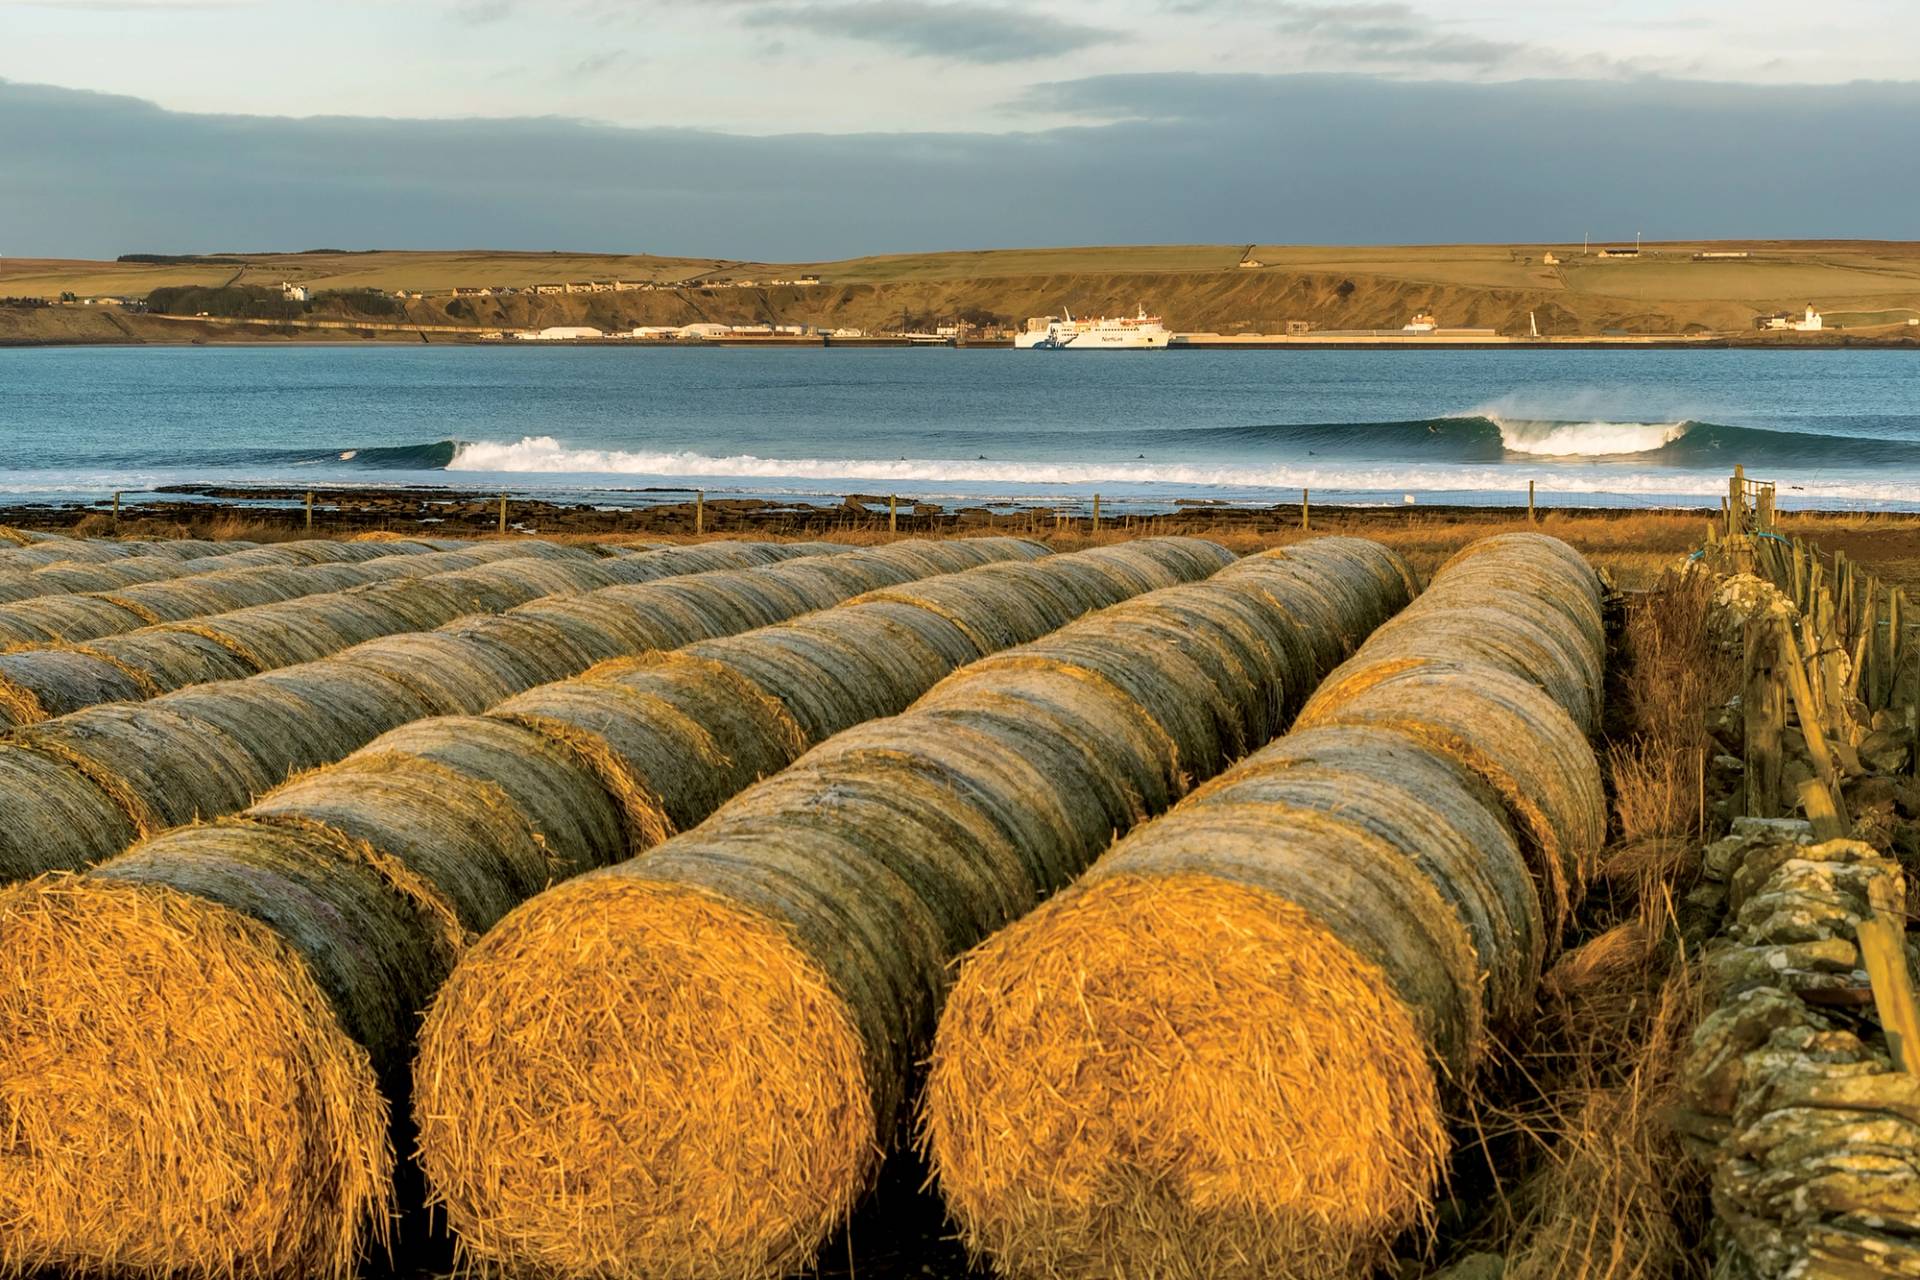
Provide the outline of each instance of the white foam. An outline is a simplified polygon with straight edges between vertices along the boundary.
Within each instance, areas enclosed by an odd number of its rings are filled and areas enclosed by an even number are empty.
[[[1547,457],[1587,457],[1629,455],[1654,451],[1683,437],[1692,425],[1688,422],[1544,421],[1507,418],[1490,412],[1487,416],[1499,429],[1504,448],[1511,452]]]
[[[1710,499],[1724,492],[1725,479],[1717,472],[1663,467],[1636,471],[1572,463],[1556,467],[1549,455],[1530,465],[1275,463],[1262,465],[919,459],[768,458],[750,454],[718,456],[687,452],[573,449],[548,436],[516,441],[461,444],[447,468],[450,472],[563,477],[582,487],[607,487],[609,482],[728,486],[802,495],[912,486],[918,497],[955,500],[1022,499],[1097,492],[1137,497],[1174,496],[1199,490],[1273,501],[1301,488],[1348,493],[1523,493],[1530,478],[1552,493]],[[1796,499],[1859,499],[1913,503],[1911,488],[1902,484],[1865,482],[1861,476],[1809,478]],[[1652,433],[1685,428],[1683,424],[1597,424],[1610,430],[1629,425]]]

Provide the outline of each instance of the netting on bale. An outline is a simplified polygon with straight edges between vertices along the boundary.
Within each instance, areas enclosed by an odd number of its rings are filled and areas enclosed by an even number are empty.
[[[962,961],[935,1038],[921,1114],[921,1139],[947,1206],[968,1245],[1006,1276],[1084,1278],[1130,1275],[1328,1279],[1368,1273],[1407,1227],[1429,1220],[1449,1148],[1445,1113],[1486,1055],[1491,1031],[1526,1015],[1541,968],[1604,833],[1598,766],[1575,718],[1597,710],[1587,676],[1602,660],[1597,584],[1585,563],[1552,540],[1521,534],[1455,557],[1416,604],[1379,631],[1312,696],[1291,731],[1114,844],[1075,885],[987,941]],[[1486,614],[1490,591],[1532,625],[1503,626]]]
[[[385,1233],[394,1192],[390,1099],[403,1099],[415,1017],[469,935],[550,881],[624,857],[632,850],[633,779],[656,795],[661,816],[693,822],[724,799],[714,781],[779,767],[807,744],[780,692],[714,657],[665,654],[607,665],[555,689],[531,692],[490,717],[419,721],[385,735],[343,762],[297,777],[235,817],[169,832],[79,878],[44,878],[0,894],[0,913],[34,922],[20,970],[59,970],[45,990],[112,1006],[81,1025],[25,998],[0,1023],[0,1092],[12,1087],[16,1045],[50,1034],[61,1073],[115,1069],[112,1116],[52,1110],[39,1081],[21,1086],[42,1111],[0,1171],[0,1207],[34,1196],[86,1202],[0,1217],[0,1257],[13,1270],[86,1264],[139,1273],[346,1275]],[[171,1029],[188,1017],[200,1028],[259,1024],[262,1034],[222,1039],[216,1054]],[[147,928],[170,934],[127,947],[118,938]],[[225,1199],[214,1213],[205,1199],[214,1186]],[[892,614],[897,604],[847,606]],[[816,630],[832,612],[804,619]]]
[[[957,669],[900,715],[844,730],[645,856],[559,885],[512,912],[468,953],[428,1013],[415,1070],[415,1113],[429,1185],[472,1263],[515,1271],[604,1276],[775,1276],[803,1266],[858,1200],[898,1130],[916,1063],[928,1046],[954,958],[1072,879],[1122,830],[1174,803],[1200,775],[1284,722],[1341,652],[1304,632],[1351,627],[1357,639],[1407,601],[1406,580],[1385,548],[1331,538],[1223,571],[1213,551],[1183,571],[1206,580],[1134,595],[1045,636]],[[919,608],[974,645],[1076,610],[1074,591],[1128,595],[1166,568],[1165,547],[1135,558],[1132,545],[1042,562],[1048,583],[1023,606],[1005,598],[1014,575],[1003,567],[965,577],[880,592],[846,610]],[[755,670],[808,685],[805,719],[825,721],[869,683],[817,678],[864,647],[817,651],[792,635]],[[617,1045],[592,1025],[621,1027]]]

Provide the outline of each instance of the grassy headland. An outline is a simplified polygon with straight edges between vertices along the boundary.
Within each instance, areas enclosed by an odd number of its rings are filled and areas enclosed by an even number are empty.
[[[1723,335],[1738,341],[1805,343],[1863,340],[1920,342],[1920,293],[1920,242],[1744,242],[1648,243],[1637,258],[1604,258],[1577,245],[1326,247],[1252,245],[1101,247],[933,253],[793,264],[648,256],[470,251],[218,254],[149,261],[0,260],[0,297],[144,299],[153,289],[304,286],[313,293],[305,320],[447,327],[447,332],[262,326],[153,317],[111,306],[0,307],[0,341],[104,342],[329,339],[445,340],[472,331],[587,325],[609,330],[698,322],[798,324],[881,332],[964,318],[1013,326],[1067,306],[1077,314],[1115,313],[1145,304],[1177,332],[1281,333],[1290,320],[1318,330],[1397,329],[1424,310],[1448,327],[1492,328],[1503,334],[1578,337],[1610,334]],[[1828,319],[1824,333],[1759,333],[1753,318],[1813,303]],[[352,305],[353,294],[407,292],[396,314],[375,318]],[[533,293],[535,286],[614,281],[653,286],[616,292]],[[455,288],[516,291],[456,298]]]

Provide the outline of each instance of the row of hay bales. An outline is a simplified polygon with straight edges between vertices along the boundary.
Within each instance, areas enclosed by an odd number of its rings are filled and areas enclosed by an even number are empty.
[[[104,703],[10,730],[0,742],[0,838],[0,881],[86,865],[169,827],[235,812],[294,773],[336,761],[388,730],[424,717],[478,713],[526,689],[578,674],[599,661],[762,626],[880,585],[989,559],[1036,554],[1036,544],[1002,539],[966,541],[955,550],[911,548],[874,555],[825,544],[707,543],[593,562],[498,561],[438,579],[264,606],[178,627],[115,651],[123,666],[139,665],[156,684],[185,686],[151,700]],[[602,586],[610,572],[639,579]],[[822,569],[815,561],[848,560],[846,565]],[[356,628],[378,637],[355,644]]]
[[[612,557],[531,539],[352,564],[257,569],[178,579],[113,594],[45,597],[10,608],[85,620],[98,635],[88,641],[0,652],[0,729],[29,724],[105,702],[142,700],[192,685],[245,676],[327,656],[378,636],[429,629],[468,615],[496,612],[548,595],[584,591],[724,565],[707,553],[681,548]]]
[[[9,553],[0,548],[0,624],[13,613],[8,606],[41,596],[106,592],[187,577],[258,568],[365,563],[385,558],[464,549],[478,544],[426,539],[396,539],[353,541],[312,539],[275,544],[171,542],[145,544],[80,541],[38,544],[33,550]],[[0,625],[0,638],[13,636],[12,625]]]
[[[1446,1110],[1469,1087],[1494,1030],[1528,1014],[1542,963],[1605,835],[1600,773],[1584,732],[1596,717],[1605,644],[1598,577],[1568,546],[1534,534],[1478,542],[1440,568],[1426,594],[1323,683],[1289,734],[1197,791],[1169,814],[1119,840],[1074,887],[980,947],[963,962],[934,1043],[922,1116],[922,1141],[947,1206],[968,1244],[1008,1277],[1342,1277],[1367,1274],[1402,1230],[1430,1215],[1449,1150]]]
[[[954,958],[1073,878],[1112,838],[1283,728],[1317,681],[1411,596],[1412,575],[1393,552],[1364,540],[1327,538],[1244,560],[1201,582],[1151,592],[957,671],[901,715],[843,732],[646,856],[553,888],[506,918],[467,955],[428,1013],[415,1072],[415,1115],[428,1187],[471,1262],[515,1273],[586,1276],[764,1277],[806,1266],[860,1198],[895,1137],[913,1072],[928,1046]]]
[[[818,736],[901,709],[938,680],[1001,640],[1021,640],[1148,589],[1207,576],[1234,557],[1214,544],[1172,538],[1049,558],[1037,544],[998,539],[895,545],[735,576],[730,588],[742,613],[841,596],[863,575],[883,586],[853,602],[722,640],[599,667],[585,677],[531,690],[483,715],[428,720],[388,734],[340,764],[299,777],[234,819],[170,831],[80,876],[51,876],[0,895],[9,942],[0,956],[0,1095],[8,1112],[7,1160],[0,1162],[0,1266],[172,1275],[345,1275],[390,1228],[395,1163],[388,1115],[404,1119],[415,1019],[471,938],[554,879],[618,861],[700,818],[759,775],[782,767]],[[609,1049],[627,1033],[605,1024]],[[579,624],[597,612],[555,613]],[[668,626],[671,604],[648,612]]]

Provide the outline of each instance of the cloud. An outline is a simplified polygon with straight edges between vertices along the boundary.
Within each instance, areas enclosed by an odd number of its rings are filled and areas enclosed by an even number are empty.
[[[1563,242],[1584,232],[1657,238],[1906,238],[1920,197],[1920,168],[1910,163],[1920,84],[1762,87],[1675,81],[1414,82],[1367,76],[1137,74],[1052,82],[1027,95],[1034,104],[1114,123],[999,135],[956,133],[742,136],[693,129],[630,129],[563,119],[434,120],[184,114],[126,97],[0,82],[0,250],[11,256],[110,257],[120,253],[295,248],[308,244],[418,248],[587,249],[807,261],[885,252],[1043,244]]]
[[[1055,57],[1124,38],[1118,31],[1062,20],[1041,12],[970,3],[924,3],[919,0],[858,0],[845,4],[774,4],[756,7],[744,17],[748,25],[802,30],[818,35],[870,43],[908,54],[976,64],[999,64]]]

